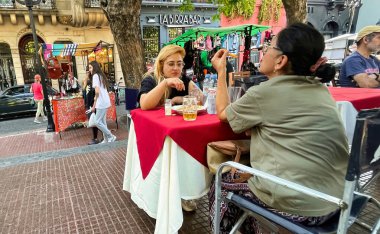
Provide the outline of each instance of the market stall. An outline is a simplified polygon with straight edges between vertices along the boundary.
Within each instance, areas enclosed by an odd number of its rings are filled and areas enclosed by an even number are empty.
[[[65,130],[73,124],[78,123],[84,122],[88,119],[85,113],[86,110],[84,100],[82,97],[65,97],[63,98],[52,99],[53,112],[54,116],[53,117],[55,125],[55,132],[60,133]],[[115,93],[109,93],[111,102],[111,107],[107,111],[107,121],[115,121],[118,129],[117,114],[115,104]]]
[[[251,49],[254,47],[252,41],[256,42],[257,40],[261,41],[261,33],[270,28],[270,26],[247,24],[246,25],[242,25],[230,27],[210,28],[200,27],[188,29],[185,33],[167,43],[166,45],[172,44],[176,44],[184,47],[186,51],[186,55],[184,59],[185,65],[185,69],[193,68],[193,73],[196,78],[196,81],[203,81],[206,74],[211,73],[212,72],[210,60],[210,53],[221,48],[226,48],[234,55],[229,58],[230,62],[234,64],[236,68],[235,71],[248,70],[254,67],[251,61]]]
[[[80,86],[80,83],[76,77],[76,65],[75,58],[81,58],[84,72],[90,61],[97,61],[105,74],[110,83],[114,81],[113,66],[113,46],[105,42],[101,41],[96,43],[91,43],[77,44],[73,43],[67,44],[44,44],[41,46],[42,50],[40,54],[44,61],[45,67],[53,87],[55,86],[61,94],[53,98],[52,103],[53,109],[55,128],[56,133],[63,131],[75,123],[80,122],[85,122],[87,118],[85,112],[85,104]],[[111,106],[108,110],[107,115],[107,120],[114,120],[117,124],[117,118],[115,104],[115,94],[110,92]]]

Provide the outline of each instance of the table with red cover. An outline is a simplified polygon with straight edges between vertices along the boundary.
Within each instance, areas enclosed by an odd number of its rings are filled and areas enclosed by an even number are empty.
[[[137,140],[137,146],[140,159],[141,168],[144,178],[148,175],[150,170],[158,156],[163,146],[165,137],[169,136],[185,151],[203,165],[207,167],[206,151],[208,143],[214,141],[240,139],[244,137],[243,135],[238,135],[234,133],[228,123],[221,122],[216,115],[202,114],[197,116],[196,121],[184,121],[182,116],[178,115],[169,116],[165,116],[163,107],[155,110],[145,111],[139,109],[133,110],[131,113]]]
[[[55,132],[58,133],[65,130],[73,124],[79,122],[84,122],[88,119],[85,113],[85,105],[83,97],[76,97],[72,98],[52,99],[53,113],[54,114],[53,118],[55,126]],[[107,120],[111,120],[116,121],[117,114],[116,113],[115,101],[115,97],[114,93],[110,93],[111,107],[107,111]]]
[[[367,109],[378,108],[380,107],[380,89],[360,88],[354,88],[332,87],[328,87],[329,91],[335,100],[336,101],[346,101],[352,103],[352,104],[358,112],[359,111],[363,109]]]
[[[234,134],[228,123],[221,122],[216,115],[200,114],[195,121],[184,121],[181,115],[165,116],[163,107],[155,110],[144,111],[137,109],[131,112],[132,120],[128,140],[123,189],[130,192],[132,201],[150,216],[156,219],[155,233],[177,233],[183,223],[183,215],[181,207],[181,199],[197,199],[206,195],[210,185],[212,177],[207,167],[206,151],[208,142],[226,140],[247,138],[244,134]]]

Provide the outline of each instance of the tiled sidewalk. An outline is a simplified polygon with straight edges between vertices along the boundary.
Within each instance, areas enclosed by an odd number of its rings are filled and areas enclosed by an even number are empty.
[[[10,166],[0,166],[0,233],[142,233],[153,233],[155,221],[133,203],[128,192],[122,191],[122,184],[125,164],[126,146],[126,139],[114,143],[94,146],[85,146],[91,134],[90,129],[76,129],[76,130],[63,133],[63,140],[55,139],[50,143],[46,142],[47,146],[36,148],[31,147],[34,141],[42,141],[47,138],[45,133],[32,133],[15,136],[10,140],[6,138],[0,138],[0,147],[4,147],[10,144],[18,144],[13,149],[18,150],[18,153],[3,153],[0,157],[0,164],[7,160],[11,162]],[[198,200],[198,208],[196,212],[190,213],[185,213],[183,226],[178,233],[210,233],[208,217],[208,208],[207,197]],[[369,188],[369,193],[380,199],[379,180]],[[368,220],[373,220],[380,215],[373,209],[368,209],[363,219]],[[348,233],[367,233],[355,224]],[[125,129],[120,129],[115,132],[120,139],[125,139],[127,134]],[[53,152],[55,146],[61,150]],[[47,150],[52,152],[42,152]]]
[[[23,133],[7,136],[0,136],[0,159],[7,157],[25,155],[29,154],[46,152],[79,147],[86,146],[92,137],[92,130],[88,128],[80,128],[76,129],[72,129],[61,133],[61,140],[59,134],[53,133],[47,133],[44,131],[34,131],[30,133]],[[119,129],[116,129],[116,123],[109,123],[108,126],[112,133],[116,135],[118,140],[122,140],[127,138],[127,131],[123,126],[119,125]],[[97,138],[102,139],[100,130]]]

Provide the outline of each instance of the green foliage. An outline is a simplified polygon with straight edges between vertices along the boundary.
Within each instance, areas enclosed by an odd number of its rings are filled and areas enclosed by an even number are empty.
[[[256,0],[214,0],[213,2],[218,5],[218,13],[223,13],[226,17],[230,18],[234,18],[240,16],[241,16],[247,19],[251,17],[253,15],[256,3]]]
[[[259,13],[258,17],[259,23],[263,22],[267,22],[273,18],[276,23],[279,19],[281,6],[282,6],[282,0],[262,0],[262,2]]]
[[[182,5],[179,8],[180,12],[191,11],[195,10],[194,9],[194,6],[191,0],[184,0]]]
[[[241,16],[248,19],[253,15],[255,8],[256,4],[256,0],[207,0],[208,3],[212,3],[218,6],[218,14],[212,16],[212,20],[220,20],[220,14],[224,14],[228,18],[233,18]],[[282,6],[282,0],[262,0],[262,2],[259,13],[258,18],[260,23],[262,22],[266,22],[272,19],[276,22],[279,20],[280,14],[280,10]],[[184,0],[182,5],[179,8],[181,12],[190,11],[194,10],[194,5],[191,0]]]

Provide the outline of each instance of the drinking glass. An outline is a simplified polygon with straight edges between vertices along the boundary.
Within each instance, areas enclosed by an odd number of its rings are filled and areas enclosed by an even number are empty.
[[[172,112],[172,106],[171,99],[165,99],[165,106],[164,104],[165,110],[165,114],[166,116],[170,116],[172,114],[171,110]]]
[[[192,121],[196,120],[197,116],[197,98],[192,96],[184,96],[183,99],[183,119],[186,121]]]
[[[228,91],[230,103],[233,103],[234,102],[241,97],[242,89],[241,87],[228,87]]]

